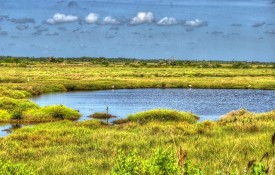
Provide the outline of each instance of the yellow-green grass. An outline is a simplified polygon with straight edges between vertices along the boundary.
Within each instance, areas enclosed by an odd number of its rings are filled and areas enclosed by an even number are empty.
[[[139,155],[145,158],[149,158],[155,148],[170,149],[176,153],[177,148],[181,145],[188,150],[188,156],[196,166],[202,168],[205,174],[213,174],[217,172],[241,172],[247,165],[248,161],[255,159],[259,160],[265,152],[272,152],[271,137],[275,130],[274,111],[262,114],[257,114],[240,111],[233,115],[229,114],[219,121],[214,122],[208,121],[197,123],[192,120],[180,120],[172,121],[158,120],[156,111],[155,117],[149,116],[145,122],[140,122],[140,118],[144,117],[148,112],[134,115],[133,120],[122,124],[108,125],[99,121],[89,121],[81,122],[61,121],[20,128],[7,137],[0,139],[0,156],[5,162],[9,160],[15,163],[24,163],[35,170],[37,174],[87,174],[87,167],[91,167],[98,174],[109,174],[115,163],[115,158],[119,149],[129,152],[136,150]],[[0,68],[0,122],[10,122],[15,117],[22,116],[16,122],[25,120],[30,122],[47,121],[56,121],[56,117],[60,115],[62,119],[75,119],[79,117],[76,111],[64,112],[69,117],[64,117],[64,113],[56,115],[52,113],[56,109],[50,107],[42,108],[26,99],[32,95],[61,91],[134,88],[188,88],[192,85],[192,88],[253,89],[275,89],[275,70],[270,66],[263,68],[233,69],[228,66],[221,68],[208,68],[172,66],[136,66],[125,64],[112,64],[108,67],[87,62],[69,64],[65,62],[61,63],[32,62],[25,66],[14,64],[6,64]]]
[[[87,168],[91,169],[98,174],[109,174],[115,162],[118,151],[121,149],[128,153],[132,152],[136,150],[137,154],[146,159],[152,155],[154,149],[160,148],[173,151],[176,155],[179,146],[188,151],[188,157],[193,163],[197,167],[201,168],[205,174],[213,174],[217,172],[224,174],[227,172],[236,172],[240,174],[247,166],[248,162],[255,159],[259,161],[264,153],[270,152],[270,174],[274,173],[274,156],[272,156],[272,149],[271,138],[274,132],[275,126],[274,118],[275,112],[272,111],[263,115],[267,115],[266,120],[253,120],[253,116],[258,114],[249,113],[251,114],[246,116],[252,119],[248,123],[248,120],[224,123],[207,121],[199,123],[193,123],[174,121],[165,122],[153,121],[141,124],[137,122],[133,122],[117,125],[107,125],[97,121],[72,122],[68,121],[55,122],[26,127],[17,130],[7,137],[0,140],[0,155],[5,161],[10,160],[16,163],[23,162],[35,170],[37,174],[61,174],[59,175],[87,174]]]
[[[0,82],[1,86],[10,89],[19,90],[25,93],[28,92],[34,94],[38,94],[59,91],[84,90],[90,90],[109,89],[114,88],[118,89],[129,88],[189,88],[189,84],[194,88],[215,88],[230,89],[234,88],[243,89],[275,89],[275,69],[269,68],[255,68],[243,69],[221,68],[205,68],[172,66],[164,67],[132,67],[128,65],[122,65],[118,64],[107,67],[100,65],[95,65],[88,62],[84,62],[72,64],[60,63],[44,63],[34,62],[32,67],[23,67],[9,66],[0,68],[1,81]],[[9,92],[2,93],[8,90],[1,90],[0,95],[9,96],[15,98],[26,97],[29,95],[16,95]]]
[[[154,109],[146,111],[135,113],[137,114],[132,114],[128,115],[128,117],[124,119],[120,119],[116,121],[113,122],[118,124],[131,122],[146,123],[154,121],[165,122],[171,121],[178,122],[196,123],[196,121],[200,118],[194,114],[190,112],[185,112],[168,109]]]
[[[62,105],[56,106],[48,106],[41,108],[39,106],[32,102],[26,99],[15,99],[7,97],[0,97],[0,122],[9,123],[32,123],[45,122],[61,120],[76,120],[80,118],[80,114],[79,112],[75,110]]]

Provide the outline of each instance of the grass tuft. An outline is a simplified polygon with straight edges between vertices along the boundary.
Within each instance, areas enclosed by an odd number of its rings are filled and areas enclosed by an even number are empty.
[[[135,114],[131,114],[125,119],[121,119],[113,123],[135,122],[143,123],[147,123],[153,121],[165,122],[170,121],[174,121],[192,123],[196,123],[196,121],[200,118],[194,114],[190,112],[184,112],[168,109],[154,109],[146,111],[142,112],[139,112]]]

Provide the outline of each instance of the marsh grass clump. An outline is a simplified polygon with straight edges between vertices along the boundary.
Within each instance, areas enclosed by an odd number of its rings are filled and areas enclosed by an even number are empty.
[[[30,97],[31,95],[30,93],[26,91],[13,89],[5,87],[0,87],[0,96],[4,96],[17,99],[21,99],[23,98]]]
[[[255,122],[256,121],[274,121],[275,119],[275,110],[269,112],[261,113],[255,113],[248,111],[245,109],[239,109],[241,110],[237,110],[229,112],[229,113],[222,116],[219,121],[224,124],[229,123],[241,123],[245,124],[250,123],[250,124]]]
[[[106,112],[97,112],[89,116],[90,117],[95,119],[106,120],[108,124],[108,120],[114,118],[118,117],[113,115],[112,115]]]
[[[32,102],[26,99],[15,99],[7,97],[0,97],[0,122],[8,122],[11,120],[23,119],[22,118],[23,112],[32,109],[38,109],[39,107],[39,106]]]
[[[143,112],[139,112],[135,114],[130,114],[125,120],[132,122],[147,123],[147,122],[156,121],[163,122],[172,121],[185,122],[193,124],[194,123],[200,118],[194,114],[190,112],[185,112],[167,109],[154,109],[152,110],[145,111]]]
[[[47,106],[42,108],[36,109],[32,109],[27,111],[23,113],[23,120],[29,122],[44,122],[48,121],[65,120],[75,120],[79,119],[81,115],[80,114],[79,112],[71,108],[61,105],[56,105],[58,106]]]
[[[9,111],[11,112],[15,110],[25,111],[31,109],[36,109],[40,107],[36,104],[26,99],[17,99],[6,97],[0,97],[0,109]]]

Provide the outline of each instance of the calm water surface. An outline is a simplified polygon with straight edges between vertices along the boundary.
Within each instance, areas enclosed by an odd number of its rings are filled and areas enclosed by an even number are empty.
[[[73,108],[79,110],[82,115],[81,120],[88,120],[88,116],[96,112],[104,112],[108,105],[109,112],[121,118],[125,117],[129,114],[156,108],[166,108],[192,112],[200,116],[201,120],[217,120],[222,115],[234,110],[242,108],[246,108],[250,111],[257,112],[263,112],[270,111],[275,109],[275,91],[261,90],[230,90],[208,89],[126,89],[122,90],[107,90],[83,92],[72,92],[49,94],[44,95],[31,98],[31,100],[42,106],[62,104]],[[6,124],[0,126],[0,136],[5,137],[13,130],[23,126],[19,125]]]
[[[81,120],[87,120],[89,115],[93,114],[95,112],[105,112],[107,105],[111,114],[118,116],[122,118],[127,116],[129,114],[151,109],[156,108],[166,108],[192,112],[200,116],[202,120],[217,120],[222,115],[236,109],[245,108],[254,112],[266,112],[275,109],[275,91],[259,90],[230,90],[208,89],[126,89],[122,90],[110,90],[83,92],[68,92],[64,93],[48,94],[32,98],[31,100],[42,106],[61,104],[71,107],[80,111],[82,115]]]

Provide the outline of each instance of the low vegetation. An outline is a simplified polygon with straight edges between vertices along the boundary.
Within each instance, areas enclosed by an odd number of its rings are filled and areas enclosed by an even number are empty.
[[[35,171],[24,164],[15,164],[9,161],[7,162],[3,162],[1,159],[0,161],[0,174],[3,175],[34,175],[36,174]]]
[[[196,123],[196,121],[200,118],[190,112],[182,112],[174,110],[166,109],[154,109],[152,110],[141,112],[134,114],[130,114],[127,118],[123,119],[120,119],[116,121],[113,122],[116,124],[122,123],[133,122],[146,123],[154,121],[165,122],[170,121],[179,122]]]
[[[13,109],[10,107],[15,105],[12,103],[7,104],[3,105],[3,109],[0,109],[0,122],[11,123],[34,123],[47,122],[61,120],[75,120],[79,119],[81,115],[80,114],[79,112],[75,110],[62,105],[56,106],[49,106],[43,107],[41,108],[36,105],[33,105],[33,103],[26,100],[26,101],[25,105],[21,105],[23,104],[21,100],[20,101],[17,105],[16,103],[16,108]]]
[[[153,120],[143,123],[137,121],[133,121],[121,124],[112,125],[96,120],[92,120],[80,122],[64,121],[54,122],[25,127],[15,130],[10,136],[0,139],[0,155],[4,161],[11,161],[17,163],[23,162],[33,169],[38,174],[62,174],[66,175],[81,174],[122,174],[126,172],[130,175],[132,171],[140,172],[161,174],[164,168],[168,171],[174,172],[185,171],[184,167],[188,167],[188,171],[193,172],[200,172],[204,174],[241,174],[245,171],[253,175],[252,171],[261,171],[263,174],[269,167],[268,174],[274,174],[275,169],[274,164],[275,158],[273,154],[275,139],[272,140],[275,126],[274,118],[275,112],[271,111],[266,113],[256,114],[248,112],[251,115],[234,115],[238,118],[243,118],[243,120],[234,120],[229,122],[215,121],[208,121],[191,123],[184,121],[163,121]],[[180,154],[184,157],[186,151],[187,156],[184,166],[178,167],[179,156],[178,149],[181,146],[184,151]],[[264,119],[248,120],[254,116],[269,116]]]
[[[117,116],[112,115],[106,112],[97,112],[95,113],[88,117],[90,117],[96,119],[106,120],[107,124],[108,122],[108,120],[113,118],[117,118]]]
[[[274,149],[275,139],[274,133],[275,127],[275,111],[256,114],[243,109],[231,112],[227,114],[217,121],[211,121],[197,122],[198,117],[191,113],[162,109],[152,110],[130,115],[125,119],[116,121],[113,125],[97,120],[93,120],[78,122],[68,121],[80,118],[79,112],[61,105],[55,106],[41,107],[26,99],[32,95],[61,91],[90,90],[132,88],[215,88],[229,89],[233,88],[244,89],[275,89],[275,78],[274,63],[224,62],[216,62],[164,60],[138,60],[94,58],[69,59],[57,58],[42,58],[38,59],[26,58],[0,57],[0,122],[28,123],[47,122],[14,130],[9,136],[0,139],[0,174],[39,174],[43,175],[54,174],[66,175],[111,174],[178,174],[182,173],[186,175],[211,174],[226,175],[255,174],[275,174],[275,164]],[[99,113],[95,118],[110,117]],[[184,151],[179,154],[178,147],[182,147]]]

